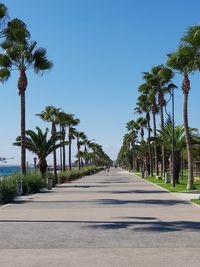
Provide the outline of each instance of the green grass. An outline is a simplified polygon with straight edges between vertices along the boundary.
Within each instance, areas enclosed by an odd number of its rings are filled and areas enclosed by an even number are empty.
[[[191,201],[194,203],[198,204],[199,206],[200,204],[200,200],[198,199],[192,199]]]
[[[164,180],[159,180],[154,177],[150,176],[147,178],[145,179],[164,188],[172,192],[188,192],[191,190],[187,190],[187,176],[185,173],[183,176],[183,180],[180,176],[179,182],[181,183],[177,184],[176,185],[174,189],[171,184],[172,183],[165,183]],[[194,190],[200,190],[200,181],[195,181],[194,184]],[[141,176],[141,174],[139,173],[135,173],[136,175]]]
[[[134,174],[140,177],[141,177],[141,172],[135,172]]]

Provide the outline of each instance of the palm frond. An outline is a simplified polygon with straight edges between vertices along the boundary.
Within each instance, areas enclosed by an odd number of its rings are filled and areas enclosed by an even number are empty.
[[[8,80],[11,74],[9,70],[6,68],[1,68],[0,71],[0,82],[4,83],[4,82]]]
[[[36,73],[42,72],[46,70],[50,70],[53,66],[53,63],[47,59],[46,54],[46,49],[42,48],[37,48],[39,49],[36,49],[33,55],[34,61],[34,69]]]

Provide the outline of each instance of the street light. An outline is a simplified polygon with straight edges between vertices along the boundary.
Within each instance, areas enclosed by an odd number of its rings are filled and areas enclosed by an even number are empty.
[[[174,173],[175,175],[174,169],[175,171],[174,165],[175,167],[174,149],[174,144],[175,146],[174,139],[174,126],[175,128],[174,119],[174,89],[178,87],[174,84],[172,83],[168,85],[169,90],[170,88],[169,94],[170,92],[170,99],[166,102],[168,103],[172,98],[172,142],[171,147],[172,145],[172,151],[171,155],[172,159],[172,186],[175,187],[176,183],[175,185],[175,180]],[[165,107],[165,111],[168,116],[169,117],[171,116],[167,113],[166,109],[166,105]]]
[[[171,91],[172,101],[172,186],[175,187],[175,183],[174,170],[174,165],[175,161],[174,156],[174,89],[173,87]]]
[[[33,159],[35,172],[36,172],[37,168],[37,158],[35,156]]]

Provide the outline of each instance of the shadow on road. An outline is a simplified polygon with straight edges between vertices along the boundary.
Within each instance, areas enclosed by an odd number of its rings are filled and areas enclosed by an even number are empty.
[[[167,191],[159,190],[125,190],[121,191],[108,191],[108,193],[115,194],[154,194],[163,193],[168,194],[168,192]]]
[[[77,188],[80,189],[78,188],[82,189],[80,188],[86,189],[90,188],[107,187],[104,185],[67,185],[69,186],[65,185],[67,186],[62,185],[59,185],[55,187],[58,188],[70,188],[68,189],[73,188]]]
[[[95,231],[102,230],[122,230],[122,229],[135,232],[155,232],[159,233],[168,232],[177,232],[184,231],[195,232],[199,233],[200,227],[200,222],[188,221],[175,221],[165,222],[161,221],[156,218],[152,217],[124,217],[124,219],[133,219],[134,221],[128,220],[130,221],[112,221],[114,222],[106,221],[85,221],[51,220],[0,220],[0,225],[4,223],[8,224],[21,224],[28,223],[35,224],[42,223],[50,225],[57,224],[62,223],[60,224],[66,223],[66,228],[68,224],[72,224],[79,225],[79,227],[88,228]]]
[[[98,200],[99,204],[110,205],[120,205],[137,204],[154,205],[168,206],[179,205],[183,205],[188,204],[186,205],[191,205],[191,203],[187,201],[175,199],[161,200],[163,199],[151,199],[133,200],[128,200],[110,199],[102,199]]]
[[[104,230],[112,230],[123,229],[127,229],[131,230],[135,232],[160,232],[158,233],[166,232],[187,231],[196,232],[200,230],[200,224],[199,222],[189,221],[178,221],[164,222],[156,220],[156,218],[151,219],[147,219],[143,218],[141,221],[141,217],[138,217],[140,221],[136,221],[134,222],[130,221],[126,222],[127,221],[121,222],[116,222],[118,221],[106,223],[99,223],[87,226],[89,227],[89,228],[97,230],[99,229]],[[148,222],[144,220],[153,220]]]

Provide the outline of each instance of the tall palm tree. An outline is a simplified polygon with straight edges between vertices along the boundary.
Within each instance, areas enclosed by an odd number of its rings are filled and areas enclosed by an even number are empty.
[[[159,110],[158,105],[156,99],[157,92],[150,82],[147,82],[138,87],[139,92],[143,93],[147,95],[148,95],[149,104],[150,106],[150,110],[152,114],[153,122],[153,129],[154,139],[156,136],[156,129],[157,131],[156,122],[156,114],[157,114]],[[157,150],[157,146],[155,140],[153,144],[154,148],[154,168],[157,175],[158,175],[158,167]]]
[[[61,162],[62,168],[61,168],[64,172],[66,169],[66,157],[65,148],[66,144],[69,145],[69,142],[65,142],[66,136],[66,129],[73,118],[74,115],[70,113],[65,113],[64,111],[60,111],[58,114],[58,120],[60,125],[61,135],[62,133],[61,138],[63,143],[62,152],[62,158]]]
[[[193,47],[187,46],[180,46],[177,51],[168,55],[168,58],[167,65],[177,71],[183,76],[182,87],[184,98],[184,108],[183,106],[184,122],[185,134],[187,147],[188,159],[188,178],[187,189],[190,189],[189,190],[193,188],[193,174],[192,155],[192,151],[191,140],[189,131],[188,116],[188,97],[190,90],[190,83],[189,76],[190,74],[198,69],[199,59],[199,55],[197,59],[196,51]]]
[[[151,106],[149,97],[147,92],[142,94],[138,97],[138,103],[137,101],[135,111],[139,114],[145,113],[146,117],[148,133],[148,137],[147,142],[148,142],[149,160],[149,169],[148,171],[151,176],[153,176],[153,169],[152,160],[151,143],[150,144],[151,137],[151,133],[150,118],[150,114]]]
[[[140,129],[140,133],[141,139],[140,141],[144,141],[144,128],[148,127],[147,126],[147,122],[146,118],[141,117],[137,119],[136,122],[138,125]]]
[[[36,127],[36,132],[31,130],[27,130],[26,133],[26,140],[25,144],[27,149],[32,152],[38,156],[38,166],[41,173],[44,178],[45,178],[47,167],[46,157],[49,155],[58,148],[62,145],[62,143],[56,144],[57,141],[60,140],[60,133],[57,133],[53,135],[48,139],[47,139],[48,131],[47,127],[44,133],[43,133],[41,129],[38,127]],[[21,136],[20,136],[16,138],[16,142],[12,145],[18,146],[21,146]]]
[[[164,116],[164,107],[166,103],[165,98],[166,97],[164,97],[166,93],[169,93],[169,89],[167,87],[168,84],[171,83],[171,79],[175,76],[173,72],[170,68],[166,67],[163,65],[159,65],[151,68],[151,72],[144,72],[143,75],[144,80],[150,85],[152,89],[153,89],[157,92],[159,108],[160,115],[161,129],[162,130],[164,130],[164,123],[165,125]],[[166,170],[166,162],[165,155],[164,146],[162,146],[162,172],[164,176],[164,174]]]
[[[156,119],[156,115],[159,111],[158,106],[156,100],[156,92],[154,88],[152,88],[152,90],[150,92],[150,97],[151,109],[153,121],[153,134],[155,138],[157,135]],[[159,175],[158,167],[158,163],[157,148],[157,144],[154,140],[153,147],[154,145],[154,168],[157,176],[158,175]]]
[[[8,12],[8,8],[2,3],[0,3],[0,38],[1,38],[5,37],[10,39],[11,40],[18,40],[18,41],[27,37],[30,37],[30,34],[26,28],[26,24],[22,21],[16,18],[11,20],[10,19]]]
[[[39,114],[35,114],[38,116],[44,121],[50,122],[51,124],[51,134],[52,136],[56,134],[57,130],[56,129],[56,125],[57,125],[59,121],[58,120],[58,114],[60,110],[60,108],[57,108],[51,105],[52,106],[46,106],[44,110]],[[54,150],[53,153],[53,159],[54,173],[56,180],[57,178],[57,165],[56,150]]]
[[[87,135],[84,135],[82,138],[82,145],[84,146],[85,160],[85,166],[89,165],[88,164],[87,151],[88,153],[87,149],[88,151],[87,146],[87,145],[89,141]]]
[[[47,59],[46,54],[46,50],[42,48],[36,48],[36,41],[30,41],[28,37],[24,38],[24,36],[22,33],[22,39],[16,41],[15,39],[7,38],[0,45],[3,50],[3,54],[0,54],[0,81],[5,82],[10,76],[13,68],[17,69],[19,73],[18,86],[19,93],[21,102],[21,171],[24,176],[26,173],[26,147],[25,128],[26,130],[25,123],[25,93],[28,83],[27,75],[26,74],[28,69],[33,69],[36,73],[40,73],[51,69],[53,65],[52,62]]]
[[[78,125],[80,122],[81,121],[77,118],[74,118],[74,116],[75,115],[71,114],[71,118],[69,119],[67,123],[68,129],[68,134],[69,150],[69,169],[71,172],[72,166],[71,157],[71,153],[72,139],[74,138],[75,134],[75,129],[74,127]]]
[[[126,125],[126,129],[130,132],[128,133],[129,135],[130,141],[132,152],[132,157],[133,161],[132,166],[134,171],[138,171],[138,166],[139,166],[138,162],[138,158],[136,156],[135,150],[134,148],[137,140],[138,134],[139,126],[136,121],[133,120],[129,121]]]
[[[137,123],[140,130],[140,137],[141,135],[140,142],[140,148],[143,148],[141,149],[140,150],[140,151],[144,151],[142,144],[145,142],[144,139],[144,129],[147,128],[147,122],[146,118],[140,117],[136,120],[136,124]],[[141,166],[142,174],[142,178],[144,178],[144,173],[145,169],[144,162],[144,153],[139,153],[139,157],[141,158]]]
[[[75,135],[77,140],[77,151],[78,167],[79,171],[81,168],[81,161],[80,152],[81,144],[83,144],[83,140],[87,137],[86,136],[84,132],[80,132],[76,131]]]

